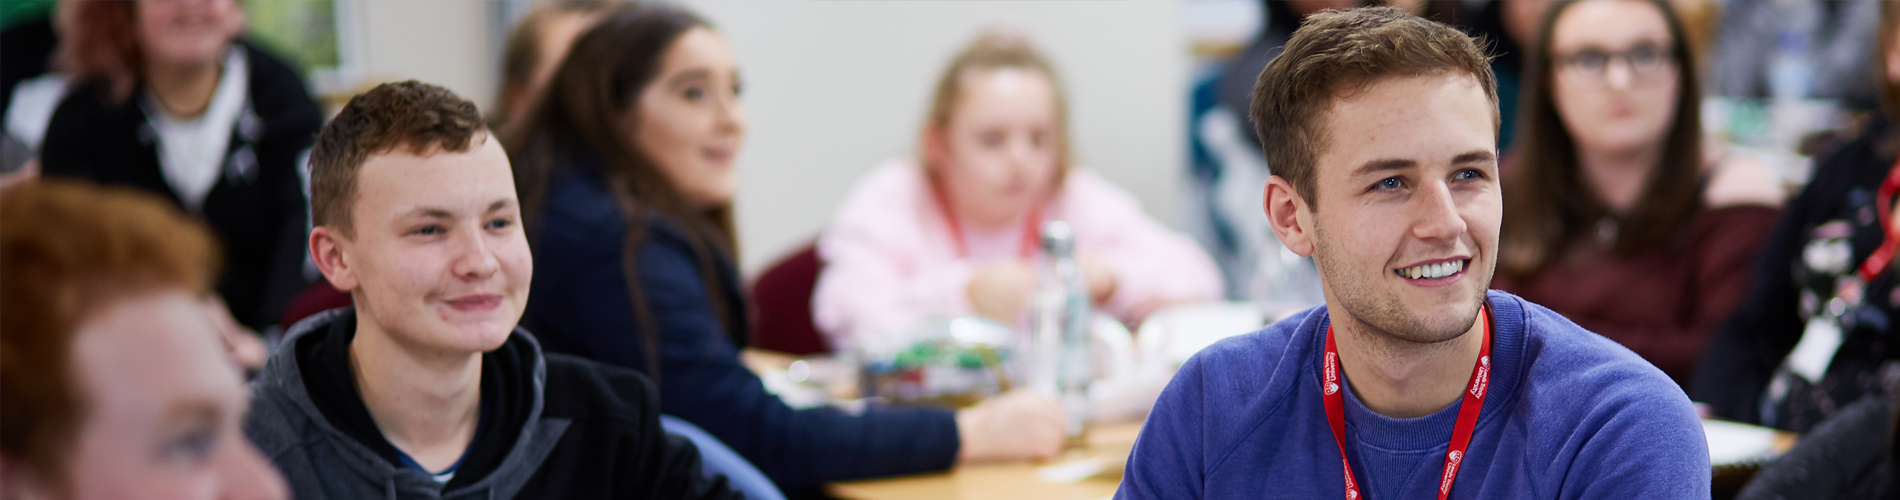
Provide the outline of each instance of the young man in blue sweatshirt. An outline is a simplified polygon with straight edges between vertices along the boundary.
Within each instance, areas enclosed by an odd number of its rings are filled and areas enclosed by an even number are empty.
[[[1273,231],[1292,251],[1316,258],[1327,304],[1208,348],[1186,363],[1162,395],[1136,442],[1117,498],[1332,498],[1363,499],[1478,498],[1549,499],[1708,498],[1711,476],[1705,439],[1690,401],[1667,376],[1622,346],[1583,329],[1543,307],[1488,288],[1497,257],[1502,208],[1496,140],[1498,111],[1493,77],[1477,44],[1457,30],[1389,8],[1369,8],[1313,15],[1257,79],[1251,113],[1273,172],[1264,204]]]

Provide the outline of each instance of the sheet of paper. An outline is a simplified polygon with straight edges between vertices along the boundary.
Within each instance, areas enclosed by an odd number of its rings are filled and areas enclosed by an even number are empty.
[[[1806,378],[1810,381],[1820,381],[1843,341],[1843,336],[1837,322],[1818,316],[1809,320],[1801,339],[1785,361],[1785,366],[1794,373]]]
[[[1773,457],[1776,432],[1772,429],[1733,422],[1714,420],[1702,420],[1708,445],[1711,464],[1715,466],[1736,465]]]

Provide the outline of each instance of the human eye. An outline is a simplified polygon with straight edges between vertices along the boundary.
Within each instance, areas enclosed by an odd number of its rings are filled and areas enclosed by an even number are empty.
[[[705,96],[705,89],[698,86],[686,88],[682,93],[684,98],[690,101],[701,101]]]
[[[1377,182],[1368,190],[1375,191],[1385,191],[1396,190],[1404,187],[1405,183],[1400,177],[1388,177]]]
[[[982,132],[979,137],[980,144],[988,148],[994,148],[1001,147],[1004,143],[1006,139],[1006,133],[996,130]]]
[[[411,230],[409,234],[419,236],[433,236],[443,234],[447,231],[444,226],[437,224],[429,224]]]
[[[1570,59],[1571,65],[1588,72],[1602,72],[1607,66],[1609,58],[1608,54],[1600,50],[1592,49],[1586,49],[1573,54]]]
[[[192,430],[184,434],[174,437],[163,444],[161,450],[161,457],[170,460],[178,460],[191,464],[202,464],[208,461],[219,443],[219,437],[213,428],[207,426]]]
[[[1651,67],[1662,61],[1663,55],[1661,48],[1653,44],[1643,44],[1633,48],[1627,53],[1630,63],[1637,66]]]
[[[506,217],[502,217],[491,220],[485,225],[485,229],[494,230],[507,228],[513,226],[513,220]]]
[[[741,82],[735,82],[731,88],[731,92],[734,97],[742,96],[744,87]]]
[[[1454,180],[1479,180],[1485,178],[1486,176],[1483,172],[1477,169],[1463,169],[1454,174]]]

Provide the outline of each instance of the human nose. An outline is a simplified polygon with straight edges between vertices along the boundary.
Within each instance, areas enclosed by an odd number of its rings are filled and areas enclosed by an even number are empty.
[[[227,452],[221,462],[222,486],[218,498],[225,500],[283,500],[288,498],[287,488],[281,475],[247,440]]]
[[[1413,235],[1419,239],[1428,241],[1456,239],[1466,231],[1466,225],[1457,205],[1457,201],[1446,183],[1438,182],[1428,184],[1413,197],[1413,206],[1410,211],[1413,215]]]
[[[1627,90],[1634,84],[1634,69],[1627,57],[1616,57],[1606,62],[1605,71],[1605,81],[1609,88],[1617,90]]]
[[[460,231],[461,236],[457,241],[459,253],[455,259],[451,271],[457,276],[469,280],[484,278],[493,274],[499,269],[499,263],[491,249],[491,245],[484,231],[479,227],[467,231]]]
[[[746,126],[746,115],[742,102],[736,94],[726,93],[723,99],[719,100],[720,104],[716,113],[715,126],[720,132],[731,133],[743,136]]]

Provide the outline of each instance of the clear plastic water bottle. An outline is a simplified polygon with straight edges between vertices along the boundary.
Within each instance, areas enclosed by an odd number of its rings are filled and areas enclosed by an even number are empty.
[[[1067,419],[1065,434],[1067,446],[1079,446],[1085,441],[1087,421],[1090,411],[1088,395],[1090,382],[1093,377],[1091,331],[1091,305],[1088,286],[1074,257],[1074,233],[1065,221],[1055,220],[1044,224],[1041,230],[1042,256],[1040,260],[1039,279],[1032,310],[1032,355],[1033,361],[1031,388],[1055,396],[1063,402]]]

